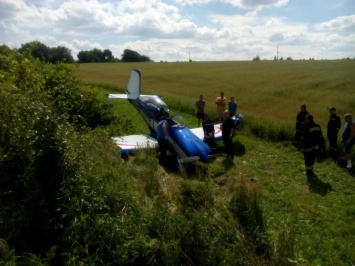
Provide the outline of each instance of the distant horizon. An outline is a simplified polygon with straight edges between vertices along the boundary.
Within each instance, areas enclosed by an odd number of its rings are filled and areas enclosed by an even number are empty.
[[[71,50],[73,58],[77,61],[77,54],[81,51],[89,51],[95,48],[100,50],[109,49],[115,58],[120,59],[124,49],[130,49],[148,57],[156,62],[197,61],[250,61],[258,55],[261,60],[272,60],[277,57],[285,59],[290,56],[293,60],[336,60],[355,58],[355,1],[349,0],[252,0],[159,0],[123,0],[119,1],[109,0],[56,0],[44,1],[22,0],[0,0],[0,42],[12,48],[20,48],[22,44],[37,40],[49,47],[63,46]]]

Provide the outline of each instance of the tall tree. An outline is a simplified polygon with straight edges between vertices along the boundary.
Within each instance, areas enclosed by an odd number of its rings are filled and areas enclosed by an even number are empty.
[[[71,51],[67,48],[62,46],[54,47],[51,48],[42,43],[37,41],[33,41],[25,44],[22,44],[18,50],[21,54],[27,50],[31,51],[31,55],[35,58],[37,58],[45,62],[52,63],[65,62],[69,63],[73,63],[74,61],[73,56],[72,58]]]
[[[113,60],[111,59],[115,59],[114,58],[111,51],[109,49],[105,49],[103,52],[102,59],[103,62],[109,62]]]
[[[122,57],[121,61],[124,62],[149,62],[151,61],[149,57],[143,55],[143,56],[141,55],[137,52],[129,49],[125,49],[122,55]]]
[[[71,54],[71,52],[68,48],[61,46],[56,47],[58,48],[50,48],[48,60],[48,62],[53,63],[63,62],[72,63],[74,62],[74,60]]]
[[[108,49],[106,49],[103,51],[99,49],[95,48],[93,50],[87,51],[80,51],[78,54],[79,63],[99,62],[110,62],[114,61],[114,58],[111,51]]]
[[[25,44],[22,44],[20,49],[19,47],[18,51],[21,53],[25,52],[24,51],[29,49],[31,51],[31,55],[35,58],[37,58],[46,62],[48,62],[50,48],[48,47],[42,43],[37,41],[33,41]]]

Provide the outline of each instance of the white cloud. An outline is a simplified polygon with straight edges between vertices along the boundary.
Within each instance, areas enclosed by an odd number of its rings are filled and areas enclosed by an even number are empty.
[[[218,2],[231,5],[232,6],[244,9],[255,9],[260,10],[264,8],[273,7],[271,6],[278,7],[279,7],[287,4],[289,0],[175,0],[174,2],[184,6],[187,5],[200,5],[214,3]]]
[[[350,31],[355,32],[355,15],[350,15],[352,16],[341,16],[329,21],[321,23],[315,25],[315,29],[321,31]]]
[[[338,58],[346,53],[354,58],[355,15],[339,16],[324,22],[316,24],[306,21],[300,23],[292,22],[281,10],[289,0],[178,0],[166,2],[158,0],[128,0],[116,1],[90,0],[44,1],[22,0],[0,0],[0,41],[14,48],[31,41],[37,40],[51,47],[64,46],[70,49],[75,57],[80,50],[109,49],[120,59],[124,49],[129,48],[147,56],[156,61],[187,61],[189,52],[194,60],[250,60],[258,54],[263,59],[272,59],[276,54],[276,46],[279,45],[282,56],[297,59],[313,57],[318,58]],[[202,17],[192,11],[199,7],[207,8],[206,3],[216,6],[218,2],[224,4],[223,9],[206,11]],[[222,15],[227,4],[228,13]],[[267,7],[267,12],[261,12]]]

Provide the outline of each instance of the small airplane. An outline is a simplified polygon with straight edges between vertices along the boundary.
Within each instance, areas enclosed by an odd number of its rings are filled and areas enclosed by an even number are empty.
[[[126,90],[126,94],[107,94],[110,99],[124,99],[129,100],[132,105],[137,109],[150,130],[150,134],[145,134],[125,136],[116,137],[112,138],[121,149],[121,155],[126,155],[133,154],[136,150],[148,148],[158,148],[157,133],[157,125],[160,121],[160,117],[164,116],[168,118],[169,129],[169,137],[168,142],[170,151],[177,156],[178,169],[184,164],[200,160],[204,162],[208,162],[213,153],[211,148],[203,141],[204,137],[204,133],[202,127],[191,129],[187,128],[181,115],[177,114],[171,116],[167,104],[163,101],[161,96],[155,95],[141,95],[141,74],[139,70],[133,68]],[[221,124],[215,124],[215,141],[222,140],[222,133]],[[239,114],[233,117],[237,125],[243,116]]]

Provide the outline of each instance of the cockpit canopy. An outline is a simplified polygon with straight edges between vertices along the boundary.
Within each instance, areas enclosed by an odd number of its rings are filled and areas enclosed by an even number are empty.
[[[169,126],[173,127],[184,128],[186,126],[185,123],[184,119],[183,118],[180,114],[174,114],[176,115],[172,115],[168,120]]]
[[[140,99],[142,103],[146,108],[148,110],[152,117],[153,117],[158,119],[160,116],[164,116],[169,117],[169,111],[168,107],[165,102],[162,101],[161,97],[157,96],[140,96]]]

